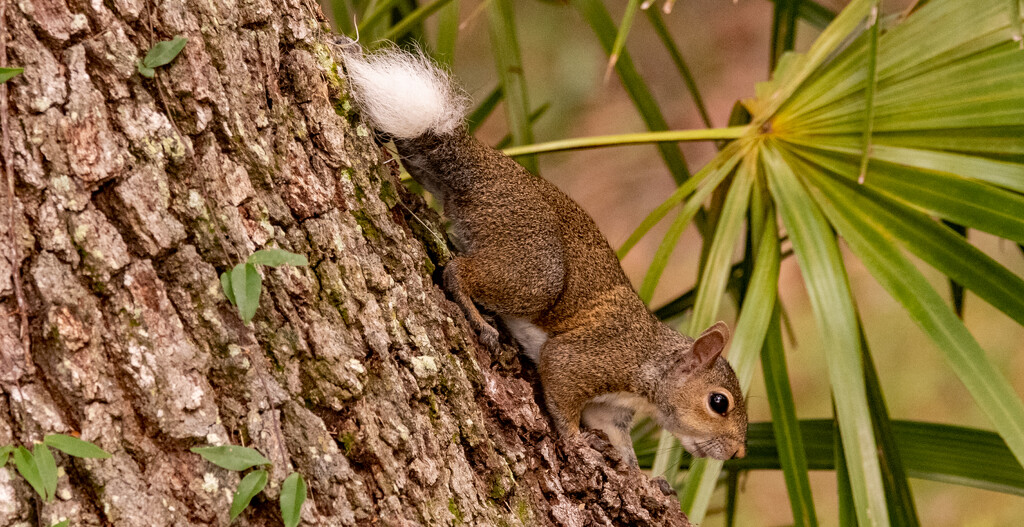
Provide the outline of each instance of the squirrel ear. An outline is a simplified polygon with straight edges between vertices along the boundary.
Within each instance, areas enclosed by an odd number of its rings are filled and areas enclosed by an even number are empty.
[[[723,322],[719,321],[704,331],[694,342],[692,347],[692,351],[694,355],[703,366],[711,363],[721,355],[729,338],[729,330],[727,325]]]

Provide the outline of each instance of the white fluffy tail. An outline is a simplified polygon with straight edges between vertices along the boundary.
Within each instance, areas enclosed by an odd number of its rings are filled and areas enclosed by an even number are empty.
[[[454,131],[461,125],[467,111],[468,99],[447,74],[420,52],[405,52],[394,47],[361,55],[357,52],[346,54],[345,65],[355,96],[355,101],[365,115],[377,129],[398,138],[410,139],[429,133],[441,135]]]

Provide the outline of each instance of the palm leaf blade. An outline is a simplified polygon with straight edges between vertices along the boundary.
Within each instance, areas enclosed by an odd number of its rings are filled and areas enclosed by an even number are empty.
[[[661,131],[668,130],[668,125],[661,110],[646,84],[637,72],[627,50],[623,50],[615,64],[615,68],[625,88],[644,121],[650,131]],[[583,16],[598,37],[606,53],[611,53],[616,32],[616,28],[608,12],[601,2],[594,0],[572,0],[572,3]],[[682,153],[676,145],[659,144],[658,149],[676,184],[681,184],[691,175]]]
[[[892,424],[893,434],[906,470],[911,477],[972,487],[1020,496],[1024,496],[1024,469],[998,434],[989,431],[943,424],[896,420]],[[767,470],[780,468],[780,453],[777,448],[777,425],[767,422],[751,423],[748,429],[748,455],[743,459],[727,461],[726,468],[738,470]],[[830,419],[809,419],[798,422],[807,458],[808,467],[812,470],[835,470],[832,432],[835,423]],[[640,438],[638,453],[643,467],[649,462],[652,440]],[[684,469],[693,459],[688,457],[683,460]]]
[[[514,8],[511,0],[492,0],[487,9],[490,33],[495,63],[504,98],[509,128],[514,144],[520,145],[533,143],[533,134],[529,117],[530,109],[514,19]],[[537,160],[532,155],[518,159],[520,163],[533,173],[538,173]]]
[[[776,299],[780,258],[778,240],[774,222],[774,212],[768,217],[755,221],[762,234],[754,248],[756,257],[749,285],[727,356],[736,373],[744,393],[748,390],[771,319]],[[727,223],[723,228],[721,219],[705,270],[705,276],[700,283],[690,332],[695,334],[715,317],[717,306],[710,299],[721,298],[725,287],[725,279],[713,269],[729,268],[721,263],[723,248],[730,249],[731,245],[720,243],[718,236],[724,232],[738,231],[738,225],[733,226],[736,208],[743,193],[749,192],[749,183],[738,189],[735,185],[756,175],[756,166],[746,166],[730,191],[722,217]],[[692,521],[699,522],[703,519],[722,467],[722,461],[702,460],[705,466],[699,477],[689,477],[680,497],[684,509]],[[744,165],[757,165],[756,156],[752,156]],[[704,290],[704,285],[709,283],[716,284]]]
[[[774,446],[777,451],[778,463],[783,472],[790,500],[795,525],[816,526],[817,521],[808,473],[808,462],[800,423],[797,419],[794,401],[787,371],[782,339],[780,319],[781,312],[776,305],[773,311],[771,320],[761,353],[762,367],[772,419],[774,434]],[[749,449],[754,443],[753,439],[754,431],[748,428],[748,457],[752,455]]]
[[[870,223],[864,215],[858,214],[850,199],[850,193],[827,178],[814,178],[810,180],[816,189],[815,198],[832,206],[824,207],[832,223],[876,279],[907,310],[910,315],[936,343],[981,409],[990,419],[1018,460],[1024,459],[1024,406],[1005,376],[995,368],[975,339],[913,264]]]
[[[836,407],[858,518],[861,525],[888,525],[888,516],[885,495],[864,385],[858,328],[845,272],[836,242],[823,216],[779,154],[769,147],[763,150],[769,185],[793,244],[819,328],[833,392],[836,396]]]

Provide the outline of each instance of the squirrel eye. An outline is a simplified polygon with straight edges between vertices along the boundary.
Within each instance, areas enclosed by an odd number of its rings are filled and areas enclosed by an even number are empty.
[[[708,397],[708,404],[711,410],[720,415],[725,416],[729,409],[729,400],[727,396],[721,393],[715,392]]]

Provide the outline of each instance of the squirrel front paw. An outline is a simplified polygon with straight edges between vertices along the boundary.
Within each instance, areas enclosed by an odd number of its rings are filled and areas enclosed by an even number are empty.
[[[493,352],[497,351],[499,344],[499,333],[494,327],[484,322],[478,329],[479,339],[480,343],[490,352]]]
[[[625,437],[625,442],[617,433],[614,439],[606,430],[594,429],[586,429],[581,431],[580,436],[585,439],[589,447],[611,457],[628,466],[635,468],[639,468],[638,461],[632,444],[628,439],[628,431]]]
[[[652,481],[659,489],[665,496],[669,496],[676,497],[676,491],[672,487],[670,483],[666,480],[664,476],[657,476],[652,478]]]

